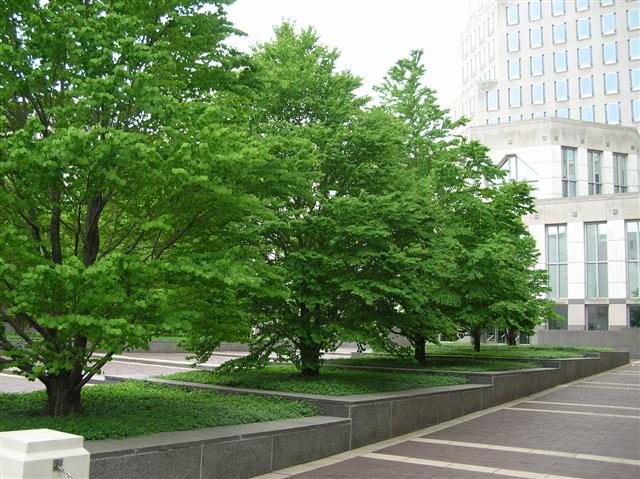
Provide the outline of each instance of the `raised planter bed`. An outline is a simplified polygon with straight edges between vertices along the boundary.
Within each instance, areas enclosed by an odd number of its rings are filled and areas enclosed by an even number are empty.
[[[208,389],[238,394],[251,394],[301,399],[314,403],[325,416],[192,431],[159,434],[123,440],[89,441],[86,448],[91,452],[91,479],[145,478],[245,478],[324,457],[434,425],[505,402],[527,396],[549,388],[629,363],[629,353],[607,353],[595,353],[584,358],[540,360],[545,368],[491,372],[454,372],[468,377],[472,384],[371,394],[362,394],[342,397],[248,389],[156,379],[147,380],[172,386]]]

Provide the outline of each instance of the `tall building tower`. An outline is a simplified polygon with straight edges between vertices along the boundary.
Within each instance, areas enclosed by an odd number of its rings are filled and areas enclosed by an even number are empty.
[[[588,341],[589,331],[610,331],[603,336],[619,338],[625,335],[637,338],[636,354],[640,354],[640,299],[640,136],[640,4],[637,0],[476,0],[467,28],[461,38],[463,57],[463,89],[453,113],[471,119],[466,135],[477,139],[490,148],[490,158],[507,172],[507,178],[528,181],[534,189],[538,212],[523,218],[540,249],[539,267],[548,269],[550,279],[550,297],[557,303],[556,312],[565,319],[544,325],[533,340],[540,342],[571,342]]]

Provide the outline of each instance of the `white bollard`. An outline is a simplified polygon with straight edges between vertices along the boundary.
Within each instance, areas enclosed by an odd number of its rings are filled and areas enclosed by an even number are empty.
[[[83,448],[84,437],[48,429],[34,429],[30,430],[4,432],[0,433],[0,479],[89,479],[90,453]]]

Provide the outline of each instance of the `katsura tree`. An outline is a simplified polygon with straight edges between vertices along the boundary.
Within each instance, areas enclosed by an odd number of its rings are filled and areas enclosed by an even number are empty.
[[[48,395],[47,413],[64,416],[81,409],[81,389],[113,355],[132,347],[144,347],[153,335],[180,328],[205,315],[214,316],[221,332],[244,335],[242,326],[228,323],[235,318],[235,286],[256,284],[251,250],[242,249],[243,225],[260,205],[247,191],[254,179],[248,172],[258,155],[243,127],[236,124],[237,108],[234,96],[241,95],[246,68],[241,57],[225,46],[224,40],[235,31],[224,16],[225,1],[215,2],[205,12],[200,1],[132,2],[49,0],[3,2],[0,8],[0,306],[0,368],[13,367],[30,379],[43,381]]]
[[[357,96],[360,80],[348,72],[336,70],[338,53],[320,44],[313,29],[297,31],[290,23],[275,28],[275,39],[257,47],[252,58],[259,87],[253,102],[251,129],[269,152],[263,170],[255,174],[265,183],[260,193],[271,212],[258,226],[257,232],[262,239],[270,292],[264,296],[254,296],[255,335],[250,361],[264,361],[272,352],[294,361],[304,377],[319,374],[322,352],[337,347],[341,337],[366,330],[372,322],[381,287],[376,264],[391,246],[387,215],[394,214],[393,203],[401,191],[403,178],[395,167],[402,145],[399,125],[391,116],[377,109],[365,110],[368,98]]]

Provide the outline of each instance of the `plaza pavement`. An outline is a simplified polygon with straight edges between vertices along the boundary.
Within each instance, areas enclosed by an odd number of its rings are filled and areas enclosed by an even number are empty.
[[[412,479],[416,478],[468,479],[515,478],[538,479],[640,479],[640,360],[631,365],[555,388],[535,395],[410,434],[324,459],[261,476],[260,479]]]

